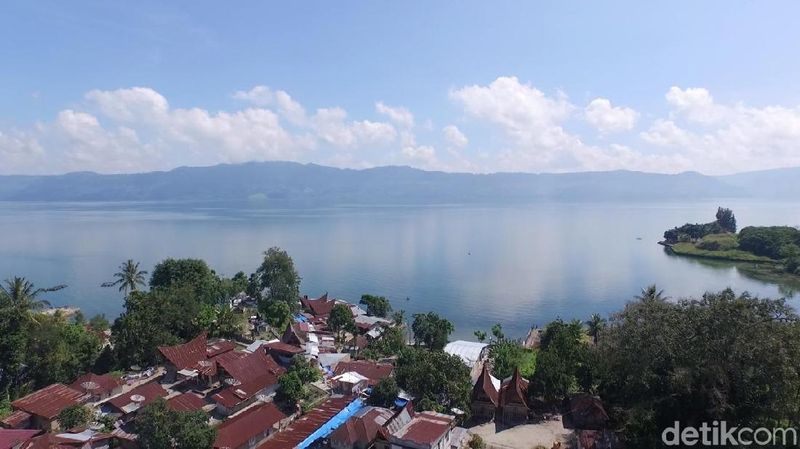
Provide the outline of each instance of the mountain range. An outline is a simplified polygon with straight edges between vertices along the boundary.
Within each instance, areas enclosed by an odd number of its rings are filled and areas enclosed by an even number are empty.
[[[288,162],[252,162],[240,164],[225,164],[207,167],[182,167],[171,170],[132,174],[103,174],[84,172],[42,176],[18,175],[0,176],[0,201],[49,201],[56,202],[107,201],[244,201],[327,205],[340,204],[375,204],[379,203],[414,204],[539,201],[676,200],[712,198],[764,198],[787,199],[800,197],[800,168],[778,169],[721,176],[709,176],[694,172],[675,174],[661,174],[627,171],[585,172],[554,174],[502,173],[488,174],[448,173],[393,166],[357,170]]]

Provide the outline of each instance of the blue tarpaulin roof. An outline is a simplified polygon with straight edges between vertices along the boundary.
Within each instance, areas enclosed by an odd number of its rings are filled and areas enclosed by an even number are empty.
[[[361,409],[365,406],[361,399],[357,398],[356,399],[334,416],[327,422],[295,447],[299,449],[307,449],[314,441],[327,436]]]

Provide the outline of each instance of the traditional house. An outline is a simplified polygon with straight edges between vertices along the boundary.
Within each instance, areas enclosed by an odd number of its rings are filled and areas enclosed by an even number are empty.
[[[227,354],[232,353],[235,346],[233,342],[222,340],[210,343],[207,339],[207,332],[202,333],[187,343],[172,346],[162,346],[157,348],[165,359],[165,366],[166,370],[165,379],[171,381],[182,379],[194,379],[199,385],[206,386],[212,385],[218,381],[216,359],[223,357],[233,357]]]
[[[110,399],[105,404],[111,408],[110,412],[124,422],[130,422],[141,408],[153,402],[159,398],[163,398],[168,395],[167,391],[156,381],[153,381],[140,385],[133,389]]]
[[[256,447],[274,433],[278,431],[281,425],[288,418],[271,402],[255,406],[223,422],[217,429],[217,435],[213,445],[213,449],[251,449]]]
[[[121,393],[122,392],[123,382],[118,378],[107,374],[99,375],[92,373],[88,373],[77,378],[70,386],[74,389],[89,395],[89,402],[98,402]]]
[[[329,438],[329,443],[333,449],[367,449],[372,447],[378,436],[380,430],[393,416],[393,412],[384,408],[367,406],[360,410],[332,432]]]
[[[228,386],[212,396],[212,400],[216,403],[219,412],[228,415],[236,412],[251,404],[260,396],[270,396],[274,394],[278,385],[278,379],[286,370],[282,367],[270,356],[263,351],[257,351],[235,359],[218,361],[221,371],[220,375]]]
[[[298,347],[304,347],[308,339],[308,335],[307,331],[302,330],[301,323],[295,323],[293,322],[288,324],[282,336],[280,341],[285,344]]]
[[[50,431],[58,428],[58,415],[64,409],[71,406],[84,403],[88,400],[89,395],[62,384],[53,384],[11,402],[13,412],[2,420],[3,427],[10,428],[35,428]]]
[[[275,342],[270,342],[263,345],[261,349],[274,358],[282,365],[287,366],[291,363],[292,359],[296,356],[305,353],[305,349],[300,347],[284,343],[280,341]]]
[[[368,386],[374,386],[381,380],[390,376],[393,372],[394,366],[390,364],[363,360],[358,360],[354,361],[343,361],[338,363],[334,371],[335,376],[350,372],[354,372],[366,378]]]
[[[410,402],[379,430],[379,436],[375,442],[376,449],[398,449],[402,448],[413,449],[450,449],[452,431],[455,426],[455,416],[428,411],[415,413]]]
[[[327,317],[330,313],[337,301],[328,298],[327,292],[320,297],[315,299],[311,299],[305,294],[301,300],[302,307],[316,317]]]
[[[607,428],[609,419],[602,402],[599,398],[585,393],[581,393],[572,396],[564,400],[564,407],[566,411],[563,416],[563,423],[566,428],[588,430],[602,430]]]
[[[491,420],[495,418],[495,412],[499,405],[499,390],[501,386],[500,380],[491,375],[489,371],[488,367],[485,363],[483,368],[472,390],[471,397],[471,406],[473,417]]]
[[[499,392],[499,403],[502,422],[506,424],[512,424],[527,421],[529,409],[527,397],[528,381],[521,377],[520,370],[516,368],[511,378],[504,381]]]

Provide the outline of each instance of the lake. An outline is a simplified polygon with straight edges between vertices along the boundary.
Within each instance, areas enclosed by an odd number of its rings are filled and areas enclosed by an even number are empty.
[[[327,291],[334,297],[356,301],[364,292],[388,296],[394,308],[413,313],[433,310],[449,318],[456,325],[455,337],[470,338],[475,329],[488,330],[495,321],[502,324],[508,336],[523,337],[531,325],[542,325],[557,317],[586,319],[590,314],[616,312],[646,285],[655,283],[674,299],[729,287],[763,296],[785,296],[790,289],[746,277],[736,266],[670,256],[657,243],[665,229],[688,222],[710,222],[718,205],[733,208],[740,225],[800,225],[800,203],[725,200],[718,202],[676,203],[546,203],[494,206],[481,205],[350,207],[303,209],[271,208],[248,205],[97,203],[88,204],[0,203],[0,277],[25,276],[41,287],[64,283],[70,287],[46,296],[53,304],[79,306],[87,316],[102,312],[113,319],[122,309],[122,295],[114,289],[100,287],[126,258],[137,260],[149,271],[156,262],[168,257],[195,257],[204,259],[218,272],[229,276],[240,270],[250,273],[259,265],[262,250],[279,245],[291,254],[303,279],[302,292],[314,297]]]

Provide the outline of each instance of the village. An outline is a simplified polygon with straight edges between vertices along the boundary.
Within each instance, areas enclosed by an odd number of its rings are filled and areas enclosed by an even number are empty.
[[[494,376],[488,356],[491,343],[462,340],[447,342],[442,351],[460,359],[469,371],[472,384],[469,410],[454,408],[437,411],[415,411],[413,394],[400,390],[378,406],[374,397],[384,382],[394,382],[396,356],[369,361],[360,355],[389,331],[402,333],[405,345],[412,345],[411,333],[404,322],[370,314],[359,305],[327,297],[327,293],[317,298],[299,297],[299,308],[281,334],[269,339],[238,337],[234,339],[210,338],[205,331],[181,344],[158,347],[161,363],[151,367],[134,367],[121,375],[84,373],[70,384],[53,384],[12,401],[12,413],[0,420],[0,449],[91,448],[137,448],[136,414],[153,404],[163,402],[169,410],[180,412],[202,412],[215,432],[213,449],[401,449],[567,448],[595,448],[612,447],[605,430],[608,418],[598,399],[585,393],[565,400],[562,413],[537,407],[528,396],[528,382],[516,368],[511,376],[501,380]],[[291,409],[275,400],[283,376],[300,364],[314,371],[301,399]],[[65,429],[59,421],[65,410],[78,406],[89,408],[94,416],[88,425]],[[337,307],[349,310],[354,325],[343,331],[331,328],[330,317]],[[238,313],[249,314],[254,301],[243,293],[232,299],[230,307]],[[268,326],[256,316],[248,316],[249,336],[260,335]],[[535,349],[539,330],[532,330],[523,343]]]

